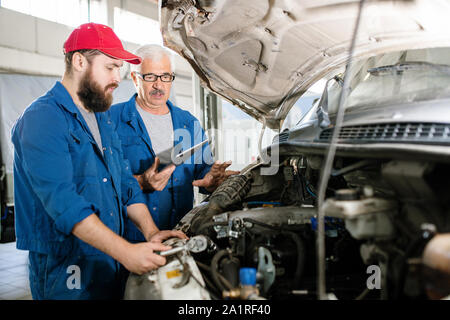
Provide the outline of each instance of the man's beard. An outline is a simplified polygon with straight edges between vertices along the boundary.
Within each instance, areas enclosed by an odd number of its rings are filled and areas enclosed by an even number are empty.
[[[118,85],[114,83],[107,85],[103,90],[99,84],[92,79],[92,71],[90,68],[83,77],[80,82],[79,89],[77,94],[84,107],[90,111],[95,112],[104,112],[108,110],[112,104],[113,98],[112,94],[106,92],[110,88],[116,88]]]

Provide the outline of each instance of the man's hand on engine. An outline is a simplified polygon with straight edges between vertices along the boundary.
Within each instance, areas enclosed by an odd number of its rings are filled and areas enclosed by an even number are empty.
[[[176,230],[161,230],[163,231],[158,231],[152,234],[147,237],[147,241],[155,243],[160,243],[165,240],[174,237],[182,239],[188,239],[188,238],[182,231]]]
[[[227,161],[221,164],[220,161],[216,161],[212,166],[209,172],[205,175],[203,179],[196,180],[192,182],[192,186],[203,187],[209,192],[213,192],[222,182],[226,180],[229,176],[239,174],[239,171],[225,170],[228,167],[233,163],[231,161]]]
[[[120,261],[124,266],[128,270],[136,274],[141,275],[150,271],[158,268],[166,264],[166,259],[155,252],[159,251],[163,251],[171,249],[171,247],[164,245],[160,243],[150,242],[143,242],[141,243],[133,244],[129,244],[127,251],[126,257]]]

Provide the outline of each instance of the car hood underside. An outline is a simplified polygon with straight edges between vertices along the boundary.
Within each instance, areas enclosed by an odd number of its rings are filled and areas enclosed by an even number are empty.
[[[160,5],[160,20],[165,45],[186,58],[199,76],[203,84],[214,92],[227,99],[258,120],[266,123],[269,128],[278,129],[292,106],[307,89],[318,80],[341,72],[346,63],[358,12],[359,1],[349,0],[263,0],[256,1],[240,0],[161,0]],[[448,36],[450,0],[429,0],[377,1],[367,1],[363,9],[354,55],[355,59],[363,59],[380,53],[411,49],[449,46],[450,40]]]

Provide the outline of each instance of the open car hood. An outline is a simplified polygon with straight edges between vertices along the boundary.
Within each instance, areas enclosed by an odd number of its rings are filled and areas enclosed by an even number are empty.
[[[160,5],[160,22],[165,45],[186,58],[199,76],[203,85],[233,103],[250,115],[273,129],[279,129],[293,104],[313,84],[321,78],[330,77],[343,70],[346,62],[358,11],[359,1],[350,0],[178,0],[161,0]],[[361,59],[385,52],[432,47],[450,46],[450,0],[374,0],[365,2],[354,55],[355,59]]]

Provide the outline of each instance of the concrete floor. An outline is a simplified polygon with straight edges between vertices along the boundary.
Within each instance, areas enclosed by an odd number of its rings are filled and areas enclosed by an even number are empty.
[[[17,250],[15,241],[10,243],[0,244],[0,300],[32,300],[29,284],[28,273],[28,251]]]

